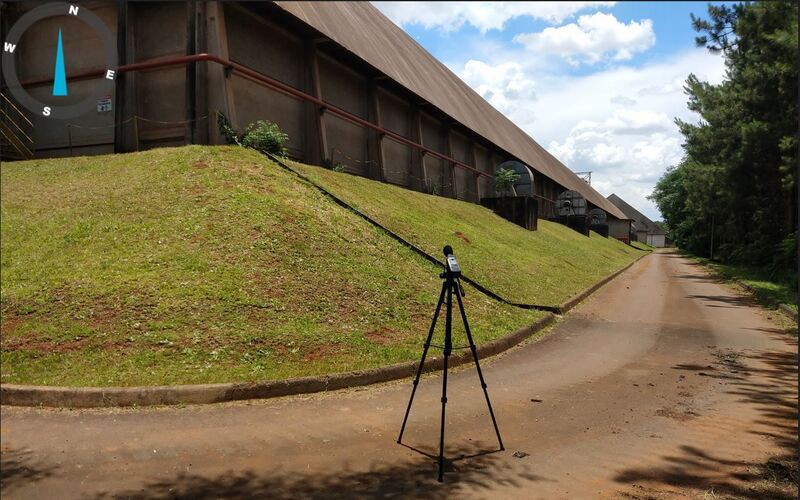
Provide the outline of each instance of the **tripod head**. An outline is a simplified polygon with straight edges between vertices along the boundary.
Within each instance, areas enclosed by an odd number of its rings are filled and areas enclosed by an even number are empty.
[[[443,250],[443,252],[446,258],[445,269],[445,274],[454,277],[459,277],[461,273],[460,267],[456,258],[453,254],[453,250],[450,245],[446,245]]]
[[[466,295],[463,287],[460,282],[461,274],[460,266],[456,258],[453,254],[453,250],[451,246],[447,245],[443,248],[443,252],[446,258],[445,265],[445,271],[440,274],[440,278],[444,279],[458,286],[455,293],[459,293],[463,298]]]

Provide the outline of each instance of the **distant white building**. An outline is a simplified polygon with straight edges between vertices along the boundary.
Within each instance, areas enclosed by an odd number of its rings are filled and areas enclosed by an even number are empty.
[[[607,199],[625,214],[628,218],[632,219],[631,230],[632,234],[636,241],[647,244],[654,247],[662,248],[667,246],[667,235],[665,231],[651,220],[615,194],[611,194]]]

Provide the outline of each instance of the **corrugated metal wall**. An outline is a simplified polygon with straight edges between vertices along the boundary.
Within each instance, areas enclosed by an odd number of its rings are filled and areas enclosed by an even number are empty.
[[[244,11],[234,5],[226,5],[224,15],[226,27],[228,51],[230,59],[301,90],[306,90],[306,68],[303,40],[298,36],[290,34],[275,24]],[[228,83],[231,87],[237,128],[243,128],[248,124],[261,119],[268,119],[276,123],[289,137],[287,147],[293,156],[302,158],[306,148],[306,130],[305,103],[274,91],[236,74],[230,74]]]
[[[403,186],[412,186],[412,152],[410,147],[387,139],[382,145],[385,162],[383,168],[385,180],[390,183]],[[401,98],[383,89],[378,89],[378,104],[380,108],[382,126],[389,130],[410,138],[412,133],[411,112],[408,103]]]
[[[508,159],[506,154],[396,83],[385,78],[334,43],[283,21],[263,14],[278,11],[265,5],[210,2],[199,16],[207,52],[228,59],[327,102],[487,174],[493,174],[496,165]],[[261,119],[276,122],[289,137],[287,146],[292,157],[316,163],[343,164],[348,172],[419,190],[473,202],[494,194],[493,179],[387,138],[329,112],[317,110],[314,105],[280,93],[235,72],[229,72],[209,63],[202,84],[205,98],[205,133],[213,141],[221,141],[215,125],[215,111],[223,111],[237,129]],[[105,143],[97,152],[112,151],[114,139],[113,123],[136,115],[142,119],[122,129],[124,148],[143,148],[192,142],[187,127],[187,75],[184,65],[127,73],[130,107],[123,118],[115,113],[80,118],[81,125],[109,127],[105,132],[72,130],[76,148],[93,140]],[[180,2],[150,3],[129,3],[127,30],[129,53],[124,63],[140,62],[184,55],[187,50],[187,4]],[[47,155],[69,154],[62,129],[46,124],[37,128],[37,146],[49,148]],[[563,188],[542,173],[536,173],[536,194],[554,200]],[[38,77],[52,70],[37,54],[29,54],[23,67],[23,77]],[[80,37],[64,40],[69,51],[89,51],[88,64],[99,64],[102,54],[91,52],[89,42]],[[116,22],[116,8],[112,6],[92,9],[114,27]],[[554,216],[552,207],[540,199],[540,217]],[[78,95],[83,83],[78,81],[73,87]],[[33,29],[28,36],[42,35]]]

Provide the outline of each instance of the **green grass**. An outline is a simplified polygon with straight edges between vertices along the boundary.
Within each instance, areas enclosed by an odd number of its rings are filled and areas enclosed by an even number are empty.
[[[769,307],[775,307],[779,304],[785,304],[797,312],[796,291],[791,284],[792,276],[774,275],[769,269],[737,265],[724,264],[695,256],[689,256],[710,270],[712,275],[722,280],[740,284],[762,304]]]
[[[130,154],[4,163],[0,169],[0,251],[2,330],[0,375],[2,382],[59,385],[133,385],[267,380],[368,368],[418,358],[440,286],[437,268],[259,154],[242,148],[194,146]],[[639,255],[624,245],[595,236],[586,238],[547,222],[539,233],[531,233],[503,221],[480,207],[442,198],[435,198],[341,174],[310,168],[327,183],[348,187],[342,192],[367,201],[385,192],[388,202],[377,203],[376,218],[402,222],[396,229],[437,255],[445,242],[454,245],[467,273],[516,301],[557,303]],[[545,314],[504,306],[468,288],[466,304],[477,343],[486,342],[537,320]],[[470,245],[452,235],[459,230],[472,239]]]
[[[634,242],[631,242],[631,246],[644,251],[651,251],[655,248],[654,247],[645,243],[640,242],[636,241],[632,241]]]
[[[466,275],[511,301],[544,305],[559,305],[578,292],[641,256],[640,252],[617,240],[602,237],[593,232],[589,238],[558,224],[540,219],[537,231],[529,231],[506,221],[490,211],[478,205],[412,191],[363,178],[290,162],[297,169],[342,199],[432,255],[439,257],[444,244],[452,245]]]

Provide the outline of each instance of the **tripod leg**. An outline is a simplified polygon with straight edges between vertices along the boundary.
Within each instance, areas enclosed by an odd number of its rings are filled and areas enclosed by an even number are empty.
[[[455,285],[452,279],[447,278],[445,285],[447,289],[445,339],[444,351],[442,390],[442,397],[441,401],[442,405],[440,437],[439,465],[438,478],[439,483],[443,481],[444,451],[445,413],[447,398],[447,386],[448,362],[452,347],[452,292]]]
[[[500,434],[488,393],[487,388],[479,363],[476,347],[471,334],[461,297],[457,288],[456,290],[456,296],[461,316],[464,326],[470,349],[472,353],[479,378],[483,391],[499,444],[501,450],[504,450],[504,446]]]
[[[424,364],[430,345],[442,304],[443,304],[445,296],[446,284],[443,284],[439,299],[435,311],[426,341],[425,342],[421,360],[417,370],[413,384],[412,390],[397,442],[401,443],[404,431],[419,381]]]

